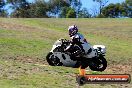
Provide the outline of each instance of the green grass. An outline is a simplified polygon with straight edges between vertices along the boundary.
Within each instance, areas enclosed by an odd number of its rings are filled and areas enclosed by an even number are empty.
[[[117,65],[122,65],[122,66],[126,65],[131,67],[132,57],[132,19],[109,19],[111,18],[105,19],[52,19],[54,18],[44,19],[46,18],[41,19],[37,18],[31,19],[30,18],[26,19],[18,18],[20,19],[13,18],[15,19],[9,18],[0,18],[0,88],[76,88],[77,84],[75,78],[76,74],[78,74],[78,69],[69,68],[65,67],[56,67],[44,66],[44,64],[48,64],[45,61],[45,57],[48,52],[49,52],[51,48],[53,43],[58,39],[63,37],[69,39],[68,33],[67,30],[68,26],[74,24],[78,25],[80,31],[87,39],[92,45],[97,44],[102,44],[106,46],[107,48],[106,58],[108,62],[108,67],[112,65],[112,64]],[[84,86],[80,88],[116,88],[125,87],[125,83],[124,85],[116,84],[97,84],[95,85],[89,84]],[[90,74],[97,74],[112,73],[114,72],[110,69],[105,70],[107,71],[101,72],[96,72],[90,71],[86,73]],[[123,71],[119,71],[116,73],[127,73],[131,74],[132,70],[132,69],[127,69],[131,71],[128,72],[124,72],[124,68]],[[128,88],[131,88],[132,86],[131,84],[127,84]]]

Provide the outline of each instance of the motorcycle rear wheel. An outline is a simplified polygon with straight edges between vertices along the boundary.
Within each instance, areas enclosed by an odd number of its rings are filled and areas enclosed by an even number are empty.
[[[106,68],[107,67],[107,63],[106,59],[102,56],[100,56],[100,57],[94,60],[90,63],[89,68],[94,71],[104,71]],[[93,59],[94,59],[94,58],[93,57]]]

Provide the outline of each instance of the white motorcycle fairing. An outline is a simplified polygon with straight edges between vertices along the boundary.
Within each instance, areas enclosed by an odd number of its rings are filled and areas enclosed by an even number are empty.
[[[63,63],[63,66],[72,67],[74,67],[77,62],[78,61],[75,61],[71,60],[70,56],[67,54],[59,52],[53,52],[53,55],[59,58],[61,60],[59,61]]]

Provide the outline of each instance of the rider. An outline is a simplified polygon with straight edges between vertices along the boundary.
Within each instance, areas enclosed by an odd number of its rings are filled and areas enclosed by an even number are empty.
[[[76,25],[72,25],[71,27],[70,25],[68,29],[69,33],[69,34],[71,38],[71,42],[69,46],[64,50],[67,51],[72,47],[70,46],[72,46],[76,44],[77,45],[81,48],[82,51],[84,56],[88,58],[90,58],[95,57],[96,53],[94,52],[92,47],[91,46],[87,41],[82,34],[78,33],[78,29]]]

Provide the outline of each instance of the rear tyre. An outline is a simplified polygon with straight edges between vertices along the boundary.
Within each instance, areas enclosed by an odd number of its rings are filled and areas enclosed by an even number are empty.
[[[102,56],[98,57],[100,58],[95,58],[97,59],[93,58],[94,59],[96,60],[94,60],[90,63],[89,68],[94,71],[104,71],[105,70],[107,66],[107,62],[105,58]]]
[[[61,63],[59,58],[55,56],[54,55],[52,52],[49,52],[46,57],[46,59],[49,65],[54,66],[62,66],[62,63]]]

